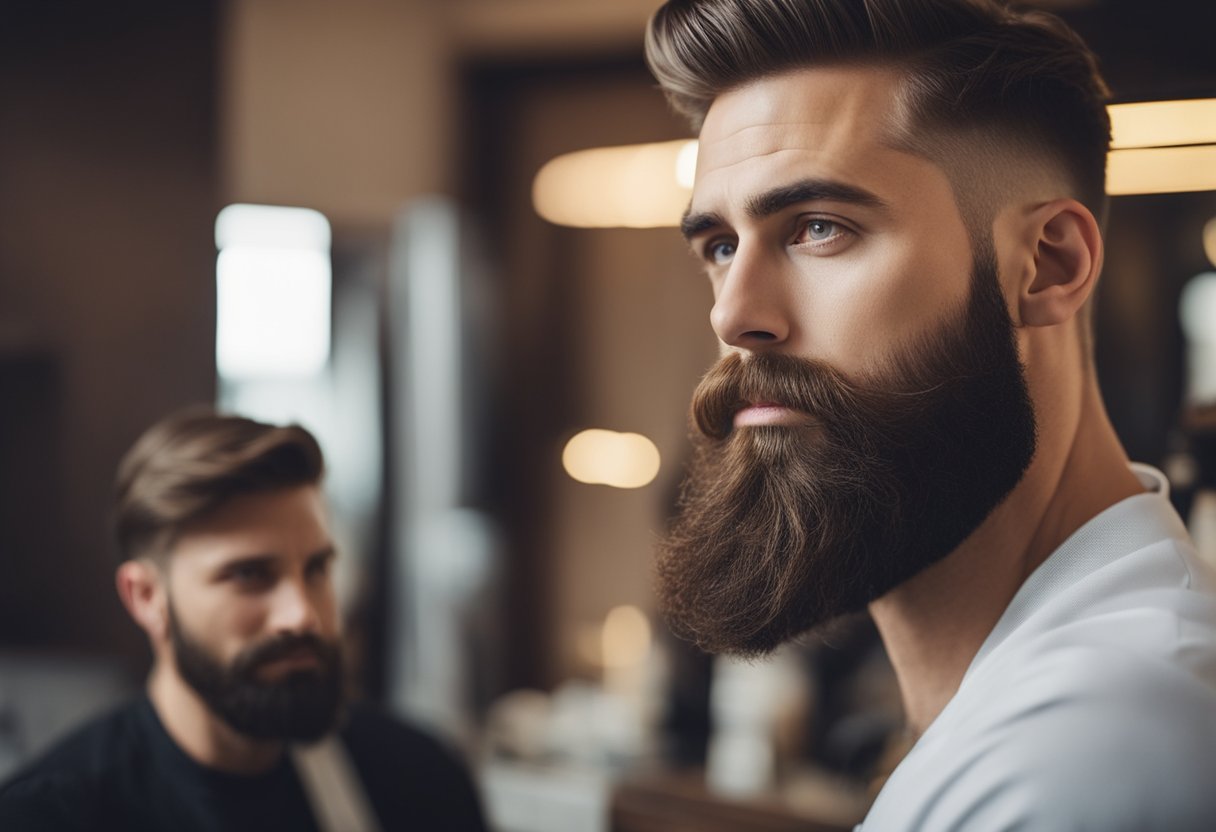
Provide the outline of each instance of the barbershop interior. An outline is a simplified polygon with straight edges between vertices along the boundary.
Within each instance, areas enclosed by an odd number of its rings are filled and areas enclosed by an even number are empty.
[[[677,228],[689,199],[698,146],[687,122],[670,109],[643,61],[643,32],[656,0],[198,0],[92,3],[14,1],[0,7],[0,781],[78,724],[139,692],[151,664],[147,640],[118,600],[110,523],[116,466],[147,426],[190,404],[308,428],[324,450],[348,680],[352,693],[426,729],[468,762],[490,828],[504,832],[851,829],[907,746],[899,691],[874,626],[863,617],[787,645],[762,662],[710,656],[671,634],[654,599],[654,548],[675,508],[690,451],[688,401],[719,349],[709,322],[712,292]],[[1189,0],[1034,0],[1070,23],[1094,49],[1113,92],[1105,266],[1093,313],[1096,367],[1111,419],[1131,458],[1160,468],[1203,556],[1216,564],[1216,6]]]

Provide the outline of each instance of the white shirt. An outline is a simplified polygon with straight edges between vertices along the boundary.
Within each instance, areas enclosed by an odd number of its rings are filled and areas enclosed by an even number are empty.
[[[1078,529],[1025,581],[970,664],[958,691],[888,780],[861,827],[865,832],[971,830],[1116,831],[1121,830],[1216,831],[1216,599],[1213,576],[1198,558],[1184,526],[1166,498],[1167,484],[1160,472],[1136,464],[1134,470],[1150,493],[1135,495],[1112,506]]]

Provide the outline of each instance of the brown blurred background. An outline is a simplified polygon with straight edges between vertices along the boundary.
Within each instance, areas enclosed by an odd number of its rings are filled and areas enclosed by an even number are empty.
[[[466,647],[459,681],[474,732],[500,695],[522,687],[549,691],[568,678],[595,678],[597,656],[581,647],[614,607],[631,604],[650,614],[650,548],[680,476],[688,395],[716,352],[707,322],[710,294],[674,230],[578,230],[547,224],[531,209],[531,180],[546,160],[580,148],[686,138],[688,128],[668,112],[641,60],[641,32],[657,0],[259,0],[81,3],[5,1],[0,12],[0,653],[17,662],[81,660],[114,669],[110,678],[136,683],[147,664],[146,648],[113,593],[107,516],[113,470],[122,453],[147,425],[180,405],[217,400],[215,215],[225,205],[242,202],[315,208],[332,223],[336,364],[343,339],[339,297],[373,299],[373,380],[358,425],[332,420],[336,436],[375,427],[363,452],[383,455],[363,511],[349,598],[363,659],[360,682],[368,696],[393,701],[409,670],[411,585],[421,559],[445,553],[403,554],[402,524],[428,472],[408,471],[412,435],[407,367],[443,345],[403,344],[391,297],[400,254],[410,246],[409,213],[422,197],[459,227],[453,257],[461,274],[460,468],[453,506],[476,515],[481,542],[444,645]],[[1116,197],[1097,316],[1099,370],[1113,419],[1134,459],[1162,465],[1174,446],[1183,398],[1184,346],[1177,313],[1182,285],[1212,267],[1202,248],[1203,225],[1216,215],[1216,192]],[[1047,1],[1094,46],[1119,101],[1216,96],[1216,13],[1208,2]],[[587,426],[649,436],[663,456],[659,475],[646,487],[626,490],[575,483],[560,465],[563,444]]]

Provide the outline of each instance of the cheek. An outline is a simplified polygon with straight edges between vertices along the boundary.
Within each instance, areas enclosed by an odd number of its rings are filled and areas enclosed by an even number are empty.
[[[324,631],[331,634],[337,633],[340,628],[340,618],[335,588],[331,582],[327,582],[326,587],[319,591],[319,596],[316,602],[316,608]]]
[[[212,633],[225,657],[229,659],[248,646],[250,641],[258,639],[262,635],[267,617],[266,605],[263,599],[257,596],[245,596],[230,594],[223,598],[216,599],[204,624],[207,632]]]
[[[833,276],[817,299],[814,310],[804,309],[805,317],[811,319],[820,355],[846,374],[870,373],[885,364],[891,352],[913,342],[954,315],[966,302],[970,286],[971,260],[969,250],[963,255],[926,246],[888,245],[872,252],[873,256],[857,258]]]
[[[242,597],[232,600],[224,614],[227,618],[230,628],[240,634],[245,635],[256,633],[261,630],[267,615],[267,605],[264,598],[257,596],[251,597]]]
[[[192,639],[201,644],[214,656],[222,662],[229,662],[261,635],[266,615],[265,607],[255,598],[240,596],[222,587],[193,585],[187,588],[179,587],[174,598],[174,610],[180,626]]]

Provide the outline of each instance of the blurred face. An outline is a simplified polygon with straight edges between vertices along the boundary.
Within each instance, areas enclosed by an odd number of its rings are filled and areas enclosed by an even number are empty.
[[[168,593],[172,650],[176,670],[220,718],[245,735],[262,738],[312,739],[322,735],[334,724],[341,697],[339,621],[330,569],[335,555],[322,495],[316,486],[301,486],[235,497],[182,532],[168,559]]]
[[[710,650],[760,654],[833,617],[854,612],[948,554],[972,532],[1019,481],[1034,452],[1034,420],[989,239],[972,246],[945,174],[930,162],[888,146],[895,101],[893,77],[870,68],[819,68],[764,79],[718,97],[705,119],[693,198],[683,229],[695,253],[702,258],[716,298],[711,320],[724,356],[699,387],[693,403],[695,457],[678,517],[659,554],[660,596],[674,627]]]

